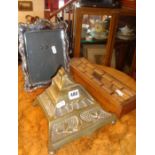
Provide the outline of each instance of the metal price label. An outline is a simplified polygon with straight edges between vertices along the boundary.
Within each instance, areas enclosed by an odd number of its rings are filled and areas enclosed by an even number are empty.
[[[76,99],[80,97],[79,90],[77,89],[73,90],[68,92],[68,96],[70,100]]]

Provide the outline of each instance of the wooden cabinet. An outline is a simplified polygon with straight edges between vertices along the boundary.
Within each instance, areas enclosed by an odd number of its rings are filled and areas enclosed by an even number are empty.
[[[74,16],[74,30],[73,35],[74,39],[73,43],[74,51],[74,57],[80,57],[80,49],[81,39],[82,23],[83,17],[85,14],[88,15],[97,15],[101,16],[102,15],[106,15],[111,16],[110,24],[109,28],[109,32],[107,40],[106,49],[106,53],[103,58],[103,64],[107,66],[110,66],[112,55],[113,50],[115,42],[116,32],[119,18],[121,15],[132,16],[136,16],[136,11],[135,9],[119,8],[113,9],[107,8],[103,8],[85,7],[78,7],[75,9]]]

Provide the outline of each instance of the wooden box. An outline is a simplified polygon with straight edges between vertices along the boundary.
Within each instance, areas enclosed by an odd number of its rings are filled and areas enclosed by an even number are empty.
[[[90,63],[89,61],[84,58],[75,58],[71,60],[71,64],[70,66],[72,75],[75,81],[83,85],[91,94],[101,105],[106,110],[114,113],[119,117],[125,114],[134,109],[135,109],[136,105],[136,100],[135,81],[131,78],[125,74],[118,71],[109,67],[101,66]]]

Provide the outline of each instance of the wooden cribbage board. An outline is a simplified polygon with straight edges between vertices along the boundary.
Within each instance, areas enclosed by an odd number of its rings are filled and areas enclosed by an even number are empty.
[[[100,67],[96,65],[91,63],[87,60],[84,58],[76,58],[72,59],[70,67],[71,67],[71,72],[73,77],[75,81],[83,85],[102,106],[105,110],[109,111],[114,113],[119,117],[125,114],[134,109],[135,109],[136,105],[136,94],[135,90],[134,90],[118,79],[115,76],[108,73]]]

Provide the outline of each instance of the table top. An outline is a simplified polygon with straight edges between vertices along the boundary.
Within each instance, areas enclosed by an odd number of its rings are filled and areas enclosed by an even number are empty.
[[[78,139],[66,145],[59,150],[56,155],[110,155],[120,155],[124,154],[128,155],[132,155],[136,154],[136,111],[134,110],[121,118],[121,119],[117,121],[115,125],[108,125],[100,129],[89,136]],[[48,155],[48,122],[43,112],[39,106],[34,107],[32,104],[36,97],[43,92],[46,88],[40,88],[30,93],[25,92],[24,87],[24,79],[22,71],[21,66],[19,66],[18,75],[18,92],[19,90],[18,99],[18,120],[19,128],[18,126],[19,138],[19,146],[18,150],[20,155]],[[126,84],[128,84],[135,89],[135,81],[127,75],[122,77],[123,73],[116,70],[108,67],[104,67],[107,71],[112,73],[116,76],[122,80],[126,81]]]

